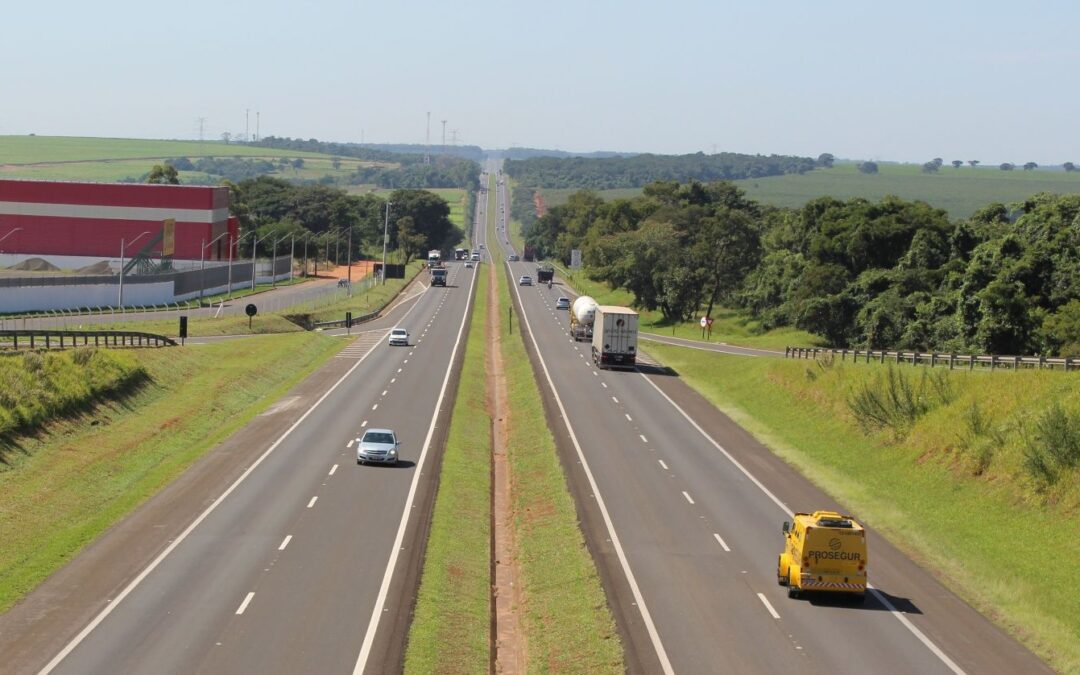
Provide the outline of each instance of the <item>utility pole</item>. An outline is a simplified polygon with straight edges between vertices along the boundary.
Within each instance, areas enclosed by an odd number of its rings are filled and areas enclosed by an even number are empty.
[[[261,112],[257,111],[256,116],[256,129],[255,140],[258,141],[260,136],[260,113]]]
[[[424,164],[426,165],[431,163],[430,152],[430,120],[431,114],[429,110],[427,113],[427,121],[425,143]]]
[[[204,127],[206,120],[205,116],[197,118],[199,126],[199,142],[202,143],[204,139]]]
[[[384,235],[382,261],[382,284],[385,284],[386,280],[386,252],[388,240],[388,221],[391,203],[388,199],[387,199],[384,224]]]
[[[446,128],[447,120],[441,120],[442,126],[442,133],[441,152],[445,154],[446,148]]]
[[[244,138],[245,142],[249,142],[251,140],[249,131],[250,109],[246,107],[245,112],[245,133]]]

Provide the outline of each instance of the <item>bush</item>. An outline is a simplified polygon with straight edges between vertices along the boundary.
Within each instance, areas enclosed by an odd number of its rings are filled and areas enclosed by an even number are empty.
[[[920,368],[917,376],[890,365],[884,377],[879,375],[856,390],[848,400],[848,406],[865,434],[888,428],[898,437],[903,437],[918,419],[940,405],[950,403],[955,396],[947,371],[932,371]]]
[[[1062,473],[1080,464],[1080,414],[1066,412],[1059,403],[1055,403],[1036,420],[1035,438],[1030,439],[1025,450],[1024,466],[1030,476],[1044,487],[1054,484],[1060,479]]]

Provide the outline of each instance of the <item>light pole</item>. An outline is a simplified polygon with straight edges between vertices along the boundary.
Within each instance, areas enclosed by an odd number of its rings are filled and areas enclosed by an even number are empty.
[[[241,236],[240,236],[234,241],[229,241],[229,261],[227,298],[231,300],[232,280],[233,252],[241,240],[249,234],[254,234],[254,230]]]
[[[348,281],[347,293],[348,297],[352,297],[351,280],[351,253],[352,225],[348,229],[347,262],[347,283]]]
[[[291,235],[287,233],[274,241],[272,245],[272,263],[271,267],[272,287],[276,288],[276,245],[285,239],[284,238],[291,236]],[[291,270],[290,272],[290,278],[291,276]]]
[[[325,249],[325,257],[327,265],[327,269],[329,270],[329,251],[330,235],[336,235],[338,228],[329,229],[325,234],[326,239],[325,242],[326,251]]]
[[[252,232],[253,236],[252,268],[251,289],[253,293],[256,285],[256,262],[257,242],[258,240],[257,233],[254,229]]]
[[[386,278],[386,251],[388,239],[388,221],[390,209],[392,203],[387,199],[386,206],[384,224],[384,239],[383,243],[382,266],[381,274],[382,276],[382,284],[385,284]]]
[[[202,306],[205,284],[205,251],[220,239],[228,234],[228,230],[209,242],[202,244],[200,251],[200,291],[199,295],[200,303],[200,307]]]
[[[118,307],[123,308],[123,287],[124,269],[125,247],[125,239],[121,238],[120,272],[118,296]],[[145,231],[131,240],[132,244],[142,237],[150,234],[150,231]]]

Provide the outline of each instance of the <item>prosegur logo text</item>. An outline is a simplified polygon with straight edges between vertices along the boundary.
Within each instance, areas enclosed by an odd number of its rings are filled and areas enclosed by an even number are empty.
[[[856,561],[861,561],[861,553],[857,552],[833,551],[810,551],[807,556],[815,562],[819,562],[822,560],[835,560]]]

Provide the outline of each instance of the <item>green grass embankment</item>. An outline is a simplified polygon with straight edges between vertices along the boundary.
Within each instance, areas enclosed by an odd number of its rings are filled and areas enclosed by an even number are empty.
[[[439,486],[427,545],[420,589],[408,639],[405,663],[405,673],[480,673],[488,671],[491,661],[491,486],[492,420],[488,408],[485,369],[489,346],[487,326],[491,291],[487,282],[478,280],[479,287],[471,321],[462,369],[439,480]]]
[[[1,442],[11,460],[8,469],[0,473],[0,611],[4,611],[129,512],[177,477],[204,453],[236,431],[347,343],[317,334],[304,333],[180,348],[133,351],[118,356],[130,359],[148,375],[147,383],[119,401],[100,401],[91,411],[52,421],[34,436],[7,437]]]
[[[882,390],[889,366],[743,358],[649,343],[646,349],[806,476],[922,564],[939,572],[945,583],[1062,672],[1080,672],[1080,595],[1069,590],[1080,573],[1080,542],[1075,517],[1080,504],[1080,469],[1065,470],[1057,483],[1049,487],[1029,473],[1026,458],[1043,433],[1040,423],[1055,402],[1073,413],[1080,410],[1080,380],[1073,374],[1034,371],[979,373],[936,371],[946,396],[930,385],[916,398],[933,408],[900,428],[864,433],[848,403],[858,391]],[[907,367],[908,382],[918,388],[922,370]],[[814,509],[814,504],[791,504],[794,509]],[[1072,429],[1073,442],[1080,442],[1080,427]]]

